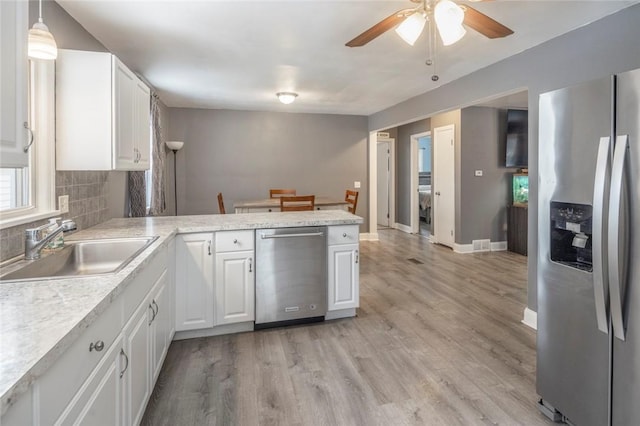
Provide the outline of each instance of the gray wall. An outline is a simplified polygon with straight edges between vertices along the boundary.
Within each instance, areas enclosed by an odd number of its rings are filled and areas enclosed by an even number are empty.
[[[367,159],[367,118],[362,116],[281,113],[246,111],[169,108],[169,139],[184,141],[185,145],[177,154],[178,208],[180,214],[209,214],[218,212],[216,196],[219,191],[223,193],[226,209],[232,213],[234,202],[245,199],[268,198],[268,190],[275,187],[296,188],[299,195],[314,194],[344,199],[345,190],[353,187],[355,181],[362,182],[356,214],[366,219],[361,229],[366,231],[368,214]],[[172,162],[167,162],[168,174],[172,175]]]
[[[487,107],[469,107],[461,110],[460,182],[456,191],[460,191],[460,232],[456,231],[456,243],[468,244],[477,239],[489,239],[493,242],[506,242],[507,215],[506,210],[510,198],[509,193],[512,173],[516,170],[504,168],[504,138],[506,111]],[[475,170],[482,170],[483,177],[475,177]]]
[[[420,95],[375,114],[369,117],[369,129],[373,131],[424,118],[442,111],[475,104],[477,100],[521,89],[529,89],[529,172],[530,176],[528,270],[528,308],[537,310],[536,290],[537,236],[538,134],[538,95],[543,92],[631,69],[640,68],[640,3],[612,15],[466,76],[427,93]]]

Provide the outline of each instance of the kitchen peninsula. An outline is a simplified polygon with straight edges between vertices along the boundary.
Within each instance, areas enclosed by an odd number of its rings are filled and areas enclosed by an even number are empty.
[[[239,315],[235,307],[245,305],[234,301],[235,290],[228,287],[238,274],[223,275],[218,266],[232,254],[254,252],[253,242],[237,250],[230,248],[239,241],[233,235],[255,235],[255,230],[274,228],[327,227],[328,272],[327,277],[327,319],[354,315],[358,302],[358,225],[362,223],[362,218],[340,210],[323,210],[310,212],[163,217],[111,220],[73,235],[74,240],[151,236],[159,237],[121,270],[112,274],[68,278],[0,283],[0,388],[2,425],[30,424],[37,419],[42,423],[89,421],[99,416],[103,419],[119,419],[115,423],[138,424],[158,375],[170,342],[180,328],[181,308],[176,302],[188,276],[175,277],[185,267],[177,257],[181,238],[206,233],[213,237],[196,253],[216,258],[213,270],[204,272],[210,276],[211,304],[216,312],[205,312],[212,317],[196,333],[203,335],[220,334],[218,328],[224,332],[248,331],[255,314]],[[248,288],[250,295],[240,292],[251,308],[254,288]],[[346,276],[352,278],[345,289],[342,281]],[[192,320],[194,315],[182,313],[183,320]],[[194,292],[190,302],[201,300]],[[253,263],[249,263],[247,271],[253,272]],[[232,309],[224,309],[228,301]]]

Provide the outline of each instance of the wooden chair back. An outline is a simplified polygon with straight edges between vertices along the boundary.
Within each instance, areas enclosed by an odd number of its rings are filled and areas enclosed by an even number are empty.
[[[226,214],[224,204],[223,197],[222,193],[218,193],[217,198],[218,202],[219,212],[221,214]]]
[[[270,194],[270,198],[278,198],[282,196],[295,196],[296,194],[296,190],[294,189],[270,189],[269,192]]]
[[[291,211],[310,211],[314,210],[315,206],[315,195],[310,195],[306,196],[284,196],[280,197],[280,208],[282,212]]]
[[[355,214],[358,198],[359,193],[358,191],[346,190],[345,199],[345,200],[348,204],[348,211],[353,214]]]

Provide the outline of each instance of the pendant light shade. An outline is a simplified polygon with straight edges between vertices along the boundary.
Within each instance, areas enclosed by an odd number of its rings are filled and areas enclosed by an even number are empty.
[[[42,17],[42,0],[39,1],[39,19],[28,32],[28,57],[34,59],[55,60],[57,57],[57,46],[54,37],[49,31],[48,27],[44,24]]]
[[[418,38],[422,32],[426,23],[426,18],[421,12],[417,12],[410,16],[401,23],[395,30],[398,35],[407,43],[412,46],[413,46]]]
[[[464,18],[464,11],[456,4],[449,0],[442,0],[435,6],[434,16],[439,33],[444,45],[447,46],[453,44],[461,39],[466,33],[466,31],[462,25]]]

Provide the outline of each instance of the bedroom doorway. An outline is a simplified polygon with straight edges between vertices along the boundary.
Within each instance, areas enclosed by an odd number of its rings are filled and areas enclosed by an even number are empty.
[[[411,207],[411,227],[412,233],[416,233],[429,238],[431,234],[431,185],[432,155],[431,132],[427,131],[411,135],[411,195],[410,199]]]

